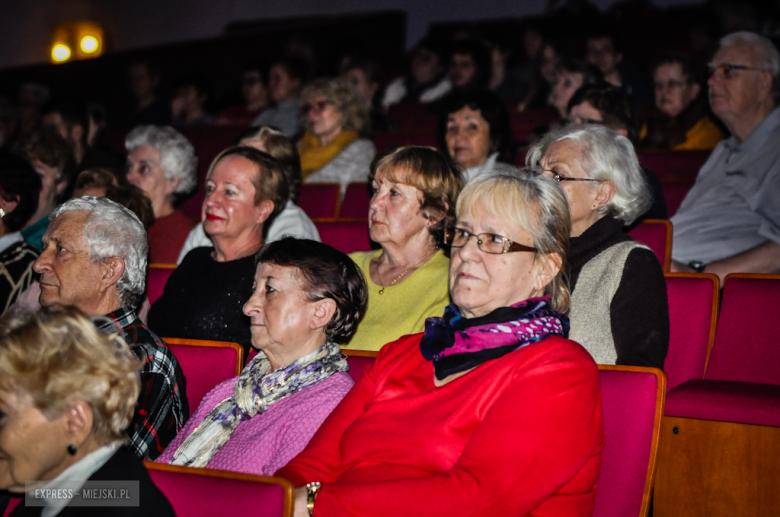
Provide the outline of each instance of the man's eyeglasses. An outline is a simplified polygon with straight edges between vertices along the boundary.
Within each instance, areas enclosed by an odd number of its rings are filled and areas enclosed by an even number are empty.
[[[317,113],[323,112],[327,106],[334,104],[328,100],[320,100],[307,103],[301,106],[300,110],[302,115],[307,115],[309,112],[314,111]]]
[[[586,178],[576,178],[563,176],[556,172],[552,170],[544,170],[540,171],[550,173],[552,179],[556,180],[557,182],[570,181],[582,181],[597,182],[601,182],[602,180]]]
[[[454,248],[459,248],[463,247],[467,244],[471,237],[476,237],[477,246],[481,251],[491,254],[500,254],[512,252],[536,252],[538,249],[517,243],[499,235],[488,233],[473,234],[464,229],[455,227],[450,229],[445,229],[444,242]]]
[[[767,70],[762,68],[745,66],[746,65],[738,65],[725,63],[716,66],[708,65],[710,75],[716,74],[722,80],[727,80],[732,78],[735,71],[748,70],[766,72]]]

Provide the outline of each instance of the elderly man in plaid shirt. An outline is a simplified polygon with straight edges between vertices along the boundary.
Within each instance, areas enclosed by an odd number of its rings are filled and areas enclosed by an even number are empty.
[[[142,387],[135,413],[129,430],[130,438],[128,447],[141,459],[153,459],[159,456],[189,418],[189,409],[185,391],[185,380],[178,362],[165,343],[139,320],[133,308],[144,293],[148,248],[146,231],[137,217],[126,208],[105,198],[87,196],[66,202],[51,213],[49,226],[43,238],[43,251],[33,267],[40,275],[41,292],[39,301],[42,307],[55,310],[63,306],[75,306],[89,316],[107,316],[98,319],[97,325],[109,332],[122,329],[125,340],[142,363],[140,374]]]

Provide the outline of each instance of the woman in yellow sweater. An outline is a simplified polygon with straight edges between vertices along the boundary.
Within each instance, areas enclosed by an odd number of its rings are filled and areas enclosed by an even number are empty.
[[[462,176],[439,151],[428,147],[404,146],[373,162],[369,175],[373,193],[368,214],[370,238],[382,247],[376,251],[355,253],[350,256],[365,275],[369,289],[368,306],[364,317],[348,346],[352,349],[376,350],[404,335],[423,332],[425,319],[438,314],[449,304],[448,281],[449,260],[440,248],[444,228],[453,223],[455,204],[463,184]]]

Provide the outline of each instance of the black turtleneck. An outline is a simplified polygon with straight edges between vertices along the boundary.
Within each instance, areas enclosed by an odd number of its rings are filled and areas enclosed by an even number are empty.
[[[653,251],[641,248],[631,251],[625,263],[620,284],[610,305],[611,328],[617,352],[617,364],[663,368],[669,345],[669,321],[668,300],[662,267]],[[567,269],[570,288],[574,293],[580,272],[589,261],[611,246],[632,239],[623,232],[623,222],[611,216],[605,216],[590,227],[581,235],[570,240]]]

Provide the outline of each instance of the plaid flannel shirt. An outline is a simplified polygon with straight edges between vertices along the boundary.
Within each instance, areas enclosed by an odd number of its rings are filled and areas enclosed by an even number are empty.
[[[123,307],[105,316],[122,328],[125,340],[134,354],[143,362],[140,372],[141,390],[136,410],[129,428],[130,436],[129,448],[142,460],[152,460],[159,456],[173,439],[189,418],[189,407],[185,392],[185,378],[177,360],[167,345],[142,322],[131,308]],[[106,322],[98,327],[106,331],[116,331],[112,322]]]

